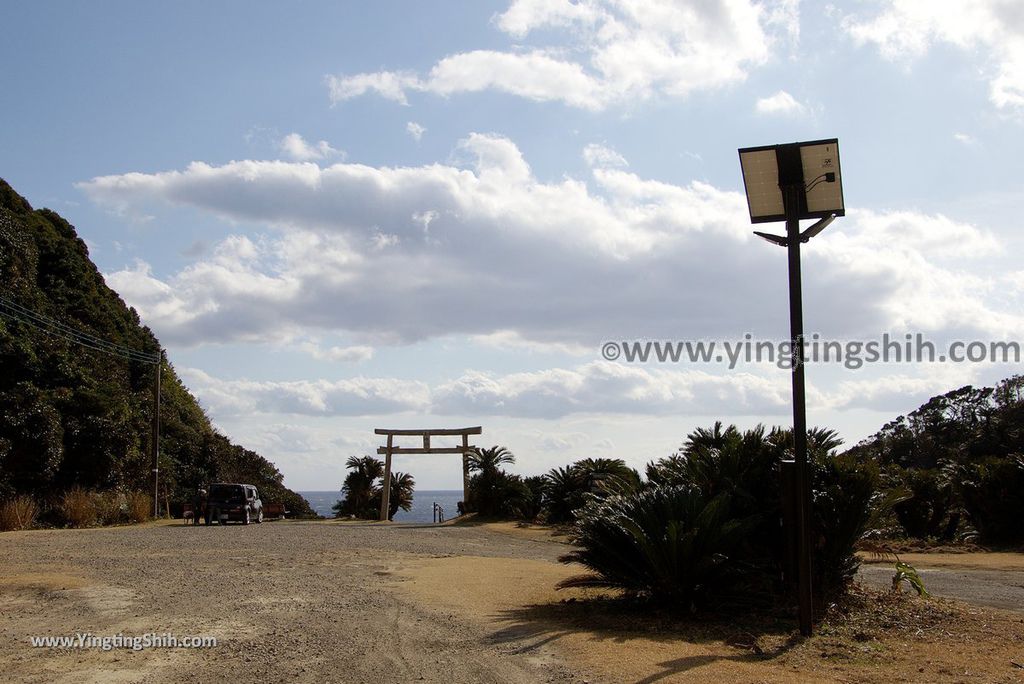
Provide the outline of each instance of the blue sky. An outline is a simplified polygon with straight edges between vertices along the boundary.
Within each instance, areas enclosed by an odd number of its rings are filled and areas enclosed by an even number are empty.
[[[176,368],[223,432],[274,460],[294,489],[339,487],[344,459],[374,449],[373,427],[484,426],[483,444],[506,444],[518,455],[517,471],[532,474],[587,456],[623,457],[635,466],[672,452],[691,428],[715,421],[782,424],[789,422],[789,374],[772,365],[612,364],[599,356],[606,340],[784,338],[787,333],[784,253],[750,236],[736,148],[838,136],[848,212],[804,250],[805,328],[835,340],[921,332],[936,340],[1020,340],[1022,331],[1019,211],[1024,114],[1024,14],[1016,3],[996,0],[941,4],[904,0],[823,4],[788,0],[515,2],[242,3],[18,2],[6,5],[0,174],[36,206],[49,206],[75,224],[108,281],[161,337]],[[988,363],[809,367],[809,420],[857,441],[935,393],[969,383],[988,383],[1017,371],[1013,365]],[[398,464],[426,488],[455,487],[461,479],[454,459],[407,457]]]

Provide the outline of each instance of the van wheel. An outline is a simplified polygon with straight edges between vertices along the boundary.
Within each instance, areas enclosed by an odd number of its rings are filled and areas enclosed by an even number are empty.
[[[256,521],[257,525],[262,523],[264,518],[262,510],[260,510],[257,515]]]
[[[245,525],[249,525],[251,520],[250,519],[250,513],[247,509],[244,516],[243,523]]]

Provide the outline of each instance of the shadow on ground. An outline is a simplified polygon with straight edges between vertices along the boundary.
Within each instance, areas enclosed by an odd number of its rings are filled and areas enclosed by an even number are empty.
[[[587,640],[625,645],[639,639],[655,644],[685,643],[702,646],[709,653],[696,654],[655,663],[659,670],[637,680],[637,684],[649,684],[720,661],[759,663],[780,657],[804,641],[797,631],[792,617],[780,615],[753,617],[751,613],[693,617],[681,617],[661,608],[617,598],[594,598],[590,599],[568,599],[554,604],[539,604],[503,611],[497,619],[506,626],[489,636],[494,643],[509,648],[517,655],[531,655],[567,636],[585,634]]]

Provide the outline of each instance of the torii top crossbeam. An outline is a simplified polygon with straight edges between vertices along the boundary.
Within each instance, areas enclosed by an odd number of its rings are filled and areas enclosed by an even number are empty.
[[[469,435],[482,435],[482,426],[454,429],[375,429],[375,435],[387,435],[387,445],[378,448],[376,453],[385,455],[385,468],[380,515],[380,520],[389,520],[391,467],[392,454],[462,454],[463,466],[463,502],[468,501],[468,484],[469,478],[467,453],[476,448],[469,444]],[[462,436],[462,445],[453,447],[431,447],[430,440],[432,436]],[[423,446],[411,448],[394,446],[395,436],[404,437],[422,437]]]

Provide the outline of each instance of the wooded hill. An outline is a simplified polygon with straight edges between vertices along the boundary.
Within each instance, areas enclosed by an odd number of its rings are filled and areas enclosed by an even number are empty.
[[[848,453],[859,460],[873,460],[880,465],[883,489],[904,492],[904,499],[893,507],[900,530],[907,537],[945,541],[976,532],[982,541],[994,544],[1013,545],[1024,542],[1024,376],[1018,375],[1001,381],[992,387],[966,386],[932,398],[916,410],[885,425],[879,432],[852,448]]]
[[[147,356],[160,353],[159,341],[115,292],[108,288],[73,226],[52,210],[35,210],[4,181],[0,180],[0,299],[2,315],[0,319],[0,501],[26,493],[44,504],[75,486],[91,490],[152,491],[151,431],[155,366],[138,357],[128,358],[80,341],[96,338]],[[213,428],[207,415],[177,376],[170,362],[164,361],[161,374],[160,500],[179,503],[190,498],[200,485],[218,480],[256,484],[264,501],[280,501],[297,515],[312,515],[308,502],[284,486],[282,474],[265,458],[230,441]],[[68,334],[55,334],[30,313],[65,325]]]

